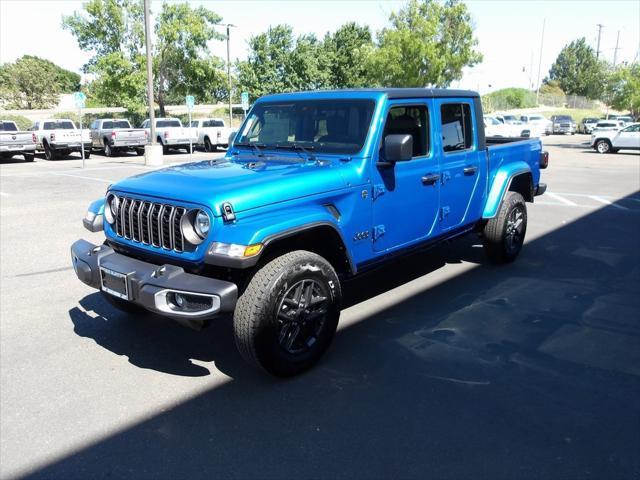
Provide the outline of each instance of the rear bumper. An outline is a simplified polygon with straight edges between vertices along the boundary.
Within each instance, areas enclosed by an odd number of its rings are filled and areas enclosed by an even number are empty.
[[[57,143],[49,143],[50,148],[54,150],[63,150],[80,151],[82,148],[82,143],[84,143],[84,149],[87,150],[92,146],[92,141],[86,141],[84,142],[79,142],[61,143],[55,142]]]
[[[110,145],[114,148],[125,149],[129,149],[144,148],[147,142],[145,138],[141,140],[133,140],[129,141],[119,140],[111,140]]]
[[[97,246],[84,240],[78,240],[71,247],[72,263],[77,276],[82,282],[96,289],[103,290],[101,268],[126,275],[126,279],[129,301],[157,314],[180,320],[203,320],[212,318],[222,313],[228,313],[234,310],[238,294],[237,287],[234,283],[188,273],[183,268],[172,265],[164,265],[160,266],[125,256],[115,252],[111,247],[105,245]],[[181,311],[167,301],[167,291],[206,297],[212,303],[200,312],[188,311]]]
[[[36,145],[33,143],[23,145],[0,145],[0,153],[13,153],[18,154],[26,152],[27,153],[34,153],[36,149]]]

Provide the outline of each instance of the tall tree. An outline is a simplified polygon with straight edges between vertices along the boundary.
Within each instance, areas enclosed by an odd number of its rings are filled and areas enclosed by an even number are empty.
[[[90,0],[84,7],[85,13],[77,13],[63,18],[63,27],[70,30],[77,39],[81,49],[94,53],[85,68],[86,72],[94,73],[96,80],[89,86],[89,93],[96,102],[109,106],[125,106],[136,111],[142,111],[146,103],[145,69],[143,0]],[[209,54],[207,41],[224,38],[213,29],[221,19],[217,14],[203,7],[192,8],[188,3],[164,3],[155,21],[154,70],[154,96],[164,116],[167,99],[183,102],[185,94],[193,94],[201,101],[226,93],[226,88],[221,87],[223,61]]]
[[[374,47],[371,32],[368,26],[361,26],[352,21],[343,25],[332,34],[327,32],[323,42],[322,49],[323,54],[320,58],[321,67],[327,70],[328,78],[328,84],[333,88],[354,88],[367,86],[369,82],[367,66],[367,61],[372,52]]]
[[[607,82],[607,100],[615,109],[625,112],[629,112],[635,117],[640,116],[640,63],[634,63],[632,64],[619,67],[613,72]]]
[[[192,81],[194,72],[203,73],[203,65],[207,68],[206,72],[212,73],[218,63],[210,57],[207,42],[214,39],[223,40],[223,36],[215,31],[215,25],[221,21],[221,17],[204,7],[192,8],[188,3],[174,4],[164,3],[156,24],[155,30],[157,39],[155,49],[154,63],[156,79],[156,96],[161,116],[164,116],[167,93],[173,90],[177,93],[191,93],[200,98],[208,94],[207,84],[200,81]],[[194,68],[196,64],[201,68]],[[190,86],[193,90],[185,88]]]
[[[605,82],[606,72],[604,64],[598,61],[595,51],[588,45],[584,37],[573,41],[562,49],[549,72],[549,79],[557,81],[560,87],[566,94],[583,96],[594,100],[602,97]]]
[[[8,108],[50,108],[58,102],[59,94],[72,92],[80,89],[80,75],[62,68],[47,60],[35,56],[25,55],[12,63],[0,65],[0,98]]]
[[[452,81],[462,79],[462,68],[472,66],[482,61],[482,55],[473,48],[477,45],[477,40],[474,36],[470,15],[465,4],[457,0],[448,0],[442,4],[436,0],[410,0],[408,4],[396,13],[392,13],[390,17],[391,26],[382,30],[378,35],[378,47],[371,57],[369,69],[372,81],[382,86],[415,87],[433,86],[438,87],[447,87]]]

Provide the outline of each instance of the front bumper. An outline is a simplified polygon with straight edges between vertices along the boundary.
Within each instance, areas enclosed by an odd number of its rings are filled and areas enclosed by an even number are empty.
[[[179,320],[205,320],[234,310],[238,294],[237,287],[234,283],[188,273],[183,268],[172,265],[157,265],[139,260],[117,253],[110,247],[105,245],[97,246],[84,240],[78,240],[71,247],[72,263],[77,276],[82,282],[94,288],[103,290],[102,269],[121,274],[126,277],[128,300],[154,313]],[[201,311],[181,311],[167,301],[167,293],[172,294],[176,292],[188,295],[203,296],[211,299],[211,304]]]

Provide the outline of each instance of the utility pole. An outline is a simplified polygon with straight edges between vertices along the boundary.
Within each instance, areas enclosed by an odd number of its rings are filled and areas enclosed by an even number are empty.
[[[230,68],[230,27],[237,27],[232,24],[226,24],[226,31],[227,53],[227,66],[228,88],[228,92],[229,114],[229,128],[233,127],[232,126],[232,88]]]
[[[536,86],[537,84],[536,95],[536,103],[537,105],[539,99],[540,81],[542,55],[544,40],[545,27],[546,23],[546,18],[544,18],[543,23],[540,48],[539,61],[537,81]]]
[[[613,65],[613,67],[615,67],[617,62],[617,58],[618,50],[620,49],[619,46],[620,30],[618,30],[617,33],[616,46],[614,50]]]
[[[605,26],[602,24],[597,24],[598,30],[597,44],[596,55],[597,59],[599,59],[600,49],[601,34],[602,28]]]
[[[146,53],[147,81],[148,102],[149,112],[149,143],[145,148],[145,164],[150,165],[161,165],[163,161],[162,150],[161,146],[156,144],[155,123],[154,101],[153,88],[152,55],[151,30],[150,21],[150,0],[144,0],[145,37]]]

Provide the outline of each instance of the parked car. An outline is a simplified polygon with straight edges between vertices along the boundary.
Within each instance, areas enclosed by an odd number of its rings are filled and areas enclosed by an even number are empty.
[[[640,123],[634,123],[620,130],[598,130],[594,131],[591,137],[591,147],[601,154],[608,153],[616,153],[620,150],[624,149],[633,150],[640,150]]]
[[[34,161],[34,156],[36,149],[36,136],[34,132],[24,131],[19,130],[15,122],[6,120],[0,120],[0,159],[6,159],[11,158],[16,155],[22,155],[25,161],[30,162]]]
[[[35,132],[37,140],[37,150],[44,151],[46,160],[54,160],[63,156],[66,156],[73,152],[81,152],[83,147],[85,158],[89,158],[91,153],[91,139],[89,130],[81,130],[77,128],[73,121],[69,119],[45,119],[34,123],[30,130]]]
[[[624,127],[624,123],[620,121],[616,120],[599,120],[595,127],[593,127],[592,132],[593,133],[600,131],[618,131]]]
[[[71,260],[79,280],[102,292],[106,300],[123,311],[147,310],[196,326],[233,312],[235,341],[246,360],[277,376],[292,376],[314,365],[330,345],[340,314],[343,281],[381,263],[391,262],[400,254],[479,231],[489,259],[498,263],[514,261],[523,245],[527,224],[527,203],[547,189],[540,181],[540,171],[549,162],[539,139],[486,139],[480,97],[474,91],[417,89],[368,89],[277,94],[260,98],[253,106],[224,158],[173,166],[124,179],[110,186],[105,197],[91,203],[82,224],[92,232],[104,230],[105,244],[78,240],[71,246]]]
[[[516,115],[508,114],[498,114],[494,115],[494,117],[501,122],[507,124],[514,124],[518,125],[523,123]]]
[[[550,117],[550,121],[552,122],[552,134],[569,134],[574,135],[576,132],[576,124],[572,117],[568,115],[555,115]]]
[[[155,118],[155,128],[156,140],[162,147],[165,154],[174,149],[185,149],[188,153],[191,145],[195,145],[197,141],[197,137],[194,130],[188,127],[183,127],[181,121],[176,118]],[[148,119],[143,122],[142,127],[150,136],[150,120]]]
[[[95,119],[90,126],[90,133],[93,148],[104,150],[105,156],[110,157],[120,152],[127,151],[134,151],[139,155],[144,155],[144,147],[147,142],[147,133],[144,128],[134,129],[128,120],[124,119]]]
[[[630,116],[624,115],[620,115],[622,116],[618,116],[616,120],[623,122],[623,123],[625,127],[634,123],[633,118]]]
[[[219,118],[201,119],[192,120],[191,127],[195,130],[195,134],[197,137],[196,145],[204,148],[207,152],[215,151],[218,147],[227,148],[228,146],[228,140],[231,129],[226,126],[224,120]]]
[[[590,117],[586,117],[582,119],[577,128],[578,133],[586,134],[590,134],[593,129],[597,124],[599,120],[596,118]]]
[[[542,115],[538,114],[524,114],[520,116],[520,120],[530,129],[530,133],[531,137],[540,137],[544,135],[550,135],[552,132],[552,122],[548,119]]]
[[[503,123],[493,116],[486,115],[482,118],[484,119],[485,134],[489,137],[530,137],[530,130],[520,122],[516,124]]]

